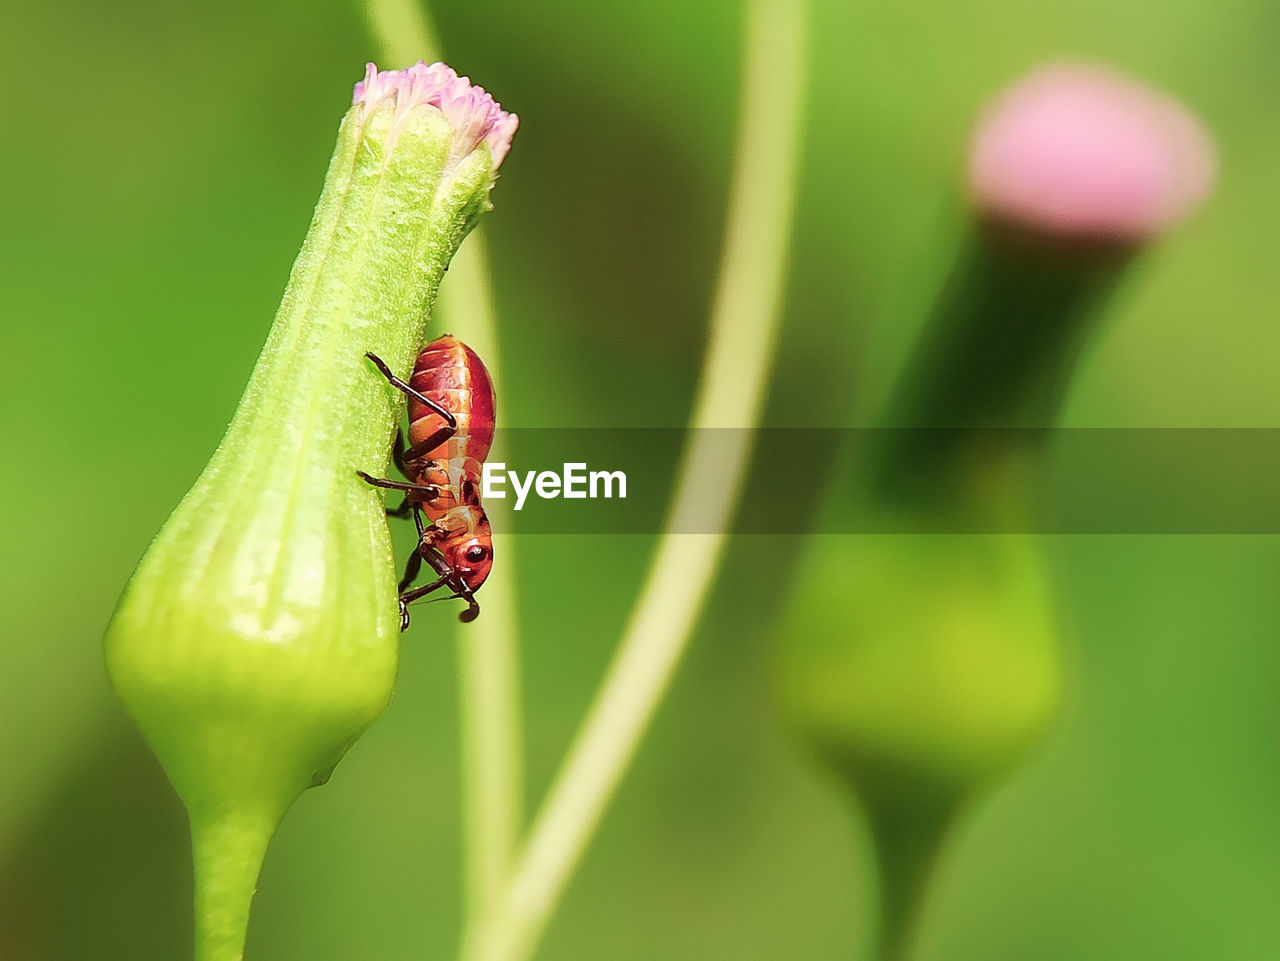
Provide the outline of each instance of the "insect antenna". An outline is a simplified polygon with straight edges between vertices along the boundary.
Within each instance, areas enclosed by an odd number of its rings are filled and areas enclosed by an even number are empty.
[[[462,598],[461,594],[455,594],[432,596],[424,597],[416,599],[409,604],[416,605],[422,603],[430,603],[453,600]]]

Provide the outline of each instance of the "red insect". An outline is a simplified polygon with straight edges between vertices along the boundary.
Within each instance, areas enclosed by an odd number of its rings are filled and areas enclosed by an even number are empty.
[[[397,432],[394,461],[409,483],[371,477],[363,472],[356,472],[371,485],[405,492],[404,503],[387,513],[402,517],[414,516],[419,536],[419,545],[409,560],[399,587],[402,630],[409,626],[408,604],[443,587],[469,603],[460,620],[473,621],[480,611],[474,595],[490,573],[493,557],[491,526],[480,501],[482,466],[492,444],[495,419],[495,399],[491,377],[475,351],[448,334],[427,344],[418,357],[408,384],[396,377],[378,356],[366,354],[391,384],[408,396],[409,448],[405,450],[402,436]],[[425,560],[438,576],[431,584],[410,589]],[[425,514],[431,523],[424,526],[421,514]]]

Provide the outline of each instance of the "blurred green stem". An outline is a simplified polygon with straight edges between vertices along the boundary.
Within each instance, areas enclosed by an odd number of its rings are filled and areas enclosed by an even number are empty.
[[[957,811],[957,799],[927,790],[881,797],[869,791],[861,792],[869,821],[872,825],[880,887],[879,896],[878,958],[882,961],[907,961],[911,956],[921,911],[933,870]]]
[[[484,913],[501,893],[514,856],[521,822],[523,790],[518,674],[516,559],[512,537],[501,541],[502,559],[485,585],[484,616],[461,633],[459,640],[461,753],[463,773],[464,836],[468,913],[474,917]],[[455,256],[437,302],[436,317],[446,319],[452,333],[460,334],[484,360],[498,384],[502,383],[496,316],[490,293],[488,259],[482,231],[478,228]],[[440,48],[423,3],[412,0],[371,0],[364,6],[370,27],[385,59],[395,66],[440,59]],[[510,510],[502,500],[487,509],[496,531],[512,530]],[[492,457],[503,460],[502,441],[499,435]]]
[[[992,224],[974,223],[884,416],[881,425],[895,429],[880,432],[880,448],[863,456],[862,468],[871,467],[874,495],[892,502],[909,502],[917,496],[932,507],[959,483],[970,484],[975,470],[994,480],[997,462],[1010,470],[998,496],[1022,495],[1024,462],[1040,445],[1057,416],[1080,353],[1110,292],[1129,260],[1127,247],[1054,249],[1045,240],[1022,236]]]
[[[501,903],[484,920],[464,933],[463,961],[519,961],[529,957],[634,753],[688,643],[696,619],[712,583],[741,488],[750,453],[749,429],[738,432],[739,446],[727,458],[720,442],[714,451],[701,441],[701,427],[751,427],[759,422],[777,339],[781,293],[791,217],[803,87],[806,4],[782,0],[754,0],[747,7],[743,95],[721,275],[711,318],[711,336],[689,432],[664,530],[614,661],[538,815]],[[724,494],[718,517],[699,516],[698,523],[718,533],[698,535],[674,533],[688,527],[684,514],[706,498],[695,494],[711,475],[720,478]]]
[[[523,793],[520,707],[516,540],[507,536],[501,542],[502,560],[485,583],[484,617],[460,632],[458,651],[460,667],[463,788],[467,819],[467,876],[469,913],[479,918],[499,898],[514,861],[522,819]],[[440,296],[441,314],[454,332],[462,331],[501,384],[497,331],[484,248],[474,236],[454,260]],[[515,527],[509,500],[498,499],[487,511],[496,531],[509,532]],[[497,435],[491,456],[498,461],[505,461],[503,436]]]
[[[1129,260],[1127,248],[1055,249],[1045,240],[1022,236],[995,225],[975,223],[970,229],[889,409],[890,426],[926,427],[1040,427],[1053,425],[1082,348],[1093,329],[1096,310]]]

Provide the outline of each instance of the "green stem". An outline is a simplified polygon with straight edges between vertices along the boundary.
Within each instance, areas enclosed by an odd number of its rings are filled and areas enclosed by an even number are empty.
[[[954,798],[939,798],[927,792],[899,795],[890,801],[863,792],[876,855],[879,879],[879,939],[877,957],[882,961],[908,961],[913,951],[918,924],[935,866],[956,813],[957,803]]]
[[[744,87],[736,167],[730,201],[725,254],[711,320],[711,336],[689,431],[691,443],[682,456],[663,534],[611,666],[541,809],[500,904],[464,933],[463,961],[520,961],[530,956],[557,902],[619,784],[687,646],[694,625],[714,578],[750,456],[749,429],[739,431],[740,445],[726,457],[722,443],[703,443],[706,427],[754,427],[760,418],[779,327],[779,308],[792,209],[805,62],[804,47],[806,5],[788,0],[756,0],[748,5]],[[723,492],[718,516],[698,518],[715,534],[679,534],[685,512],[706,501],[701,489],[710,475],[719,477]]]
[[[523,809],[523,798],[516,577],[514,540],[506,537],[503,542],[503,568],[487,579],[484,623],[459,638],[463,795],[467,821],[466,846],[469,913],[473,919],[482,916],[498,902],[510,874],[518,845]],[[497,530],[511,530],[510,508],[503,506],[488,512]],[[495,445],[495,456],[503,458],[503,445]]]
[[[191,814],[195,879],[195,961],[239,961],[243,959],[250,907],[268,844],[275,829],[279,817],[247,810],[225,809],[213,814]]]
[[[485,582],[484,615],[459,636],[457,646],[460,669],[460,716],[468,917],[478,919],[498,903],[510,875],[518,847],[523,816],[524,787],[519,659],[518,568],[515,537],[505,536],[500,543],[502,561]],[[443,328],[460,334],[484,359],[499,385],[503,382],[497,321],[484,238],[479,230],[454,258],[437,307]],[[510,533],[516,527],[510,500],[500,499],[485,508],[496,531]],[[507,463],[505,436],[499,431],[489,457]]]
[[[517,568],[514,539],[506,536],[500,543],[501,561],[485,584],[484,616],[462,633],[458,642],[465,872],[469,915],[475,918],[490,908],[502,892],[516,850],[522,814],[523,782],[520,715]],[[499,385],[502,381],[497,319],[490,292],[488,259],[483,234],[478,230],[452,261],[447,282],[442,285],[436,315],[442,320],[435,327],[460,335],[484,360]],[[386,59],[399,64],[440,59],[440,48],[424,5],[413,0],[371,0],[364,6],[371,30]],[[487,509],[495,530],[507,533],[514,528],[508,501],[497,501]],[[495,460],[504,460],[502,435],[498,437],[491,456]]]
[[[923,333],[890,410],[889,422],[906,426],[951,427],[1037,427],[1053,421],[1081,350],[1093,326],[1094,315],[1128,260],[1126,248],[1054,249],[991,225],[977,224],[970,232],[948,282]]]
[[[374,40],[386,62],[406,66],[421,60],[431,63],[440,59],[440,45],[426,11],[426,3],[421,0],[366,0],[363,6],[366,20]]]

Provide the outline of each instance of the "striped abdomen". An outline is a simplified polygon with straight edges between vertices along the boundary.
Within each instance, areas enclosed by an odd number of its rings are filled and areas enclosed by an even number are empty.
[[[430,451],[420,452],[419,457],[459,464],[470,459],[481,465],[489,453],[493,437],[495,417],[495,397],[491,378],[482,361],[469,347],[449,334],[430,342],[418,356],[410,382],[413,388],[452,414],[457,422],[457,430],[447,441]],[[444,425],[442,417],[410,396],[408,406],[410,424],[408,441],[410,449],[427,440]]]

